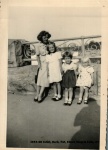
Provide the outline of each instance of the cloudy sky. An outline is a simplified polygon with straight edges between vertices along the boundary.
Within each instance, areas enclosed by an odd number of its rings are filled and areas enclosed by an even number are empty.
[[[15,7],[10,6],[12,7],[9,7],[9,17],[8,28],[9,26],[8,32],[9,30],[8,35],[9,39],[24,39],[30,41],[37,41],[36,37],[38,33],[42,30],[46,30],[50,32],[52,35],[51,39],[69,38],[82,36],[89,35],[101,35],[101,10],[98,8],[86,8],[64,7],[66,8],[60,7],[26,7],[22,6],[18,7],[14,6]]]

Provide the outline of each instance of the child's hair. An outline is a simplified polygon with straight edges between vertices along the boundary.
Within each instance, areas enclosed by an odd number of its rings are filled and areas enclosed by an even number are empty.
[[[66,51],[63,55],[63,59],[65,59],[65,57],[68,57],[72,59],[72,54],[70,52]]]
[[[56,47],[55,43],[50,41],[48,45],[47,46],[48,54],[52,53],[49,51],[49,45],[53,45],[55,50],[53,53],[55,53],[57,51],[57,47]]]
[[[87,61],[90,66],[91,64],[91,62],[89,57],[84,57],[82,58],[81,59],[81,63],[86,63]]]

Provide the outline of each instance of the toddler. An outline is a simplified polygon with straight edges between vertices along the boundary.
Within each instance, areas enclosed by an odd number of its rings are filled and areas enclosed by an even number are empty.
[[[87,104],[88,102],[89,90],[93,83],[94,76],[93,78],[94,70],[92,66],[91,67],[90,59],[88,57],[84,57],[83,59],[82,57],[81,64],[79,64],[78,71],[79,74],[76,86],[79,86],[80,88],[79,100],[78,100],[77,104],[81,104],[82,103],[83,93],[84,95],[84,104]]]

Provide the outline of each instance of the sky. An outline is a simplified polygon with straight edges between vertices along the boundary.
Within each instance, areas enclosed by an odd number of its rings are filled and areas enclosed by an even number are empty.
[[[51,39],[55,39],[68,38],[84,36],[97,35],[101,35],[101,11],[100,9],[95,7],[96,8],[88,8],[62,7],[33,7],[15,6],[11,6],[10,8],[9,6],[9,11],[8,34],[8,38],[11,39],[24,39],[28,41],[37,41],[37,36],[40,31],[45,30],[51,33]]]

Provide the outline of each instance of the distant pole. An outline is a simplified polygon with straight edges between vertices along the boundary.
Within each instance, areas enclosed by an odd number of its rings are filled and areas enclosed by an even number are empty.
[[[85,54],[85,50],[84,41],[84,37],[82,35],[81,39],[82,47],[81,45],[82,53],[83,58]]]

